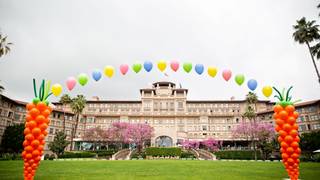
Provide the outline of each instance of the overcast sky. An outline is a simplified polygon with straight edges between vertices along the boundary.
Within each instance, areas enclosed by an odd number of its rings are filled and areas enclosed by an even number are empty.
[[[103,69],[107,64],[116,67],[116,75],[111,79],[104,77],[98,82],[94,82],[91,78],[85,87],[76,86],[70,95],[83,94],[88,98],[96,95],[103,99],[124,100],[136,100],[140,98],[139,89],[147,87],[153,82],[166,80],[181,83],[183,87],[189,89],[188,99],[194,100],[203,99],[211,100],[220,99],[230,99],[231,95],[239,99],[243,99],[248,90],[246,83],[239,87],[232,78],[228,83],[221,78],[221,71],[227,68],[231,69],[234,74],[243,73],[247,79],[253,78],[258,81],[257,93],[260,99],[264,99],[260,89],[265,85],[272,85],[280,88],[294,86],[293,93],[294,99],[312,100],[320,98],[320,87],[309,55],[306,46],[295,43],[292,38],[293,31],[292,26],[298,18],[304,16],[310,19],[319,20],[318,15],[320,9],[316,8],[318,2],[311,0],[223,0],[217,1],[205,0],[108,0],[104,1],[66,0],[45,1],[41,0],[0,0],[0,24],[1,32],[8,35],[8,41],[15,43],[10,54],[0,59],[0,82],[6,89],[4,94],[12,98],[29,101],[33,98],[32,78],[43,79],[48,79],[55,83],[61,83],[65,88],[65,81],[70,76],[76,76],[82,72],[90,74],[94,68]],[[182,62],[202,63],[206,66],[211,65],[215,66],[220,70],[215,78],[211,78],[205,73],[199,77],[193,70],[191,74],[184,73],[182,69],[175,73],[167,69],[168,78],[154,68],[150,74],[142,70],[138,75],[130,71],[124,76],[120,75],[118,68],[120,64],[126,63],[130,65],[137,61],[143,62],[149,60],[155,63],[161,59],[168,61],[175,60]],[[320,61],[316,62],[320,68]],[[57,99],[51,98],[52,102]]]

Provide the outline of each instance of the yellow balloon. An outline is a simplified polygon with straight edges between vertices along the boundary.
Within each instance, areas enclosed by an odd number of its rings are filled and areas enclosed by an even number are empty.
[[[51,89],[51,93],[52,92],[55,97],[56,95],[56,97],[60,95],[62,91],[62,86],[59,84],[54,84]]]
[[[268,97],[271,96],[271,95],[273,91],[271,86],[264,86],[262,90],[262,91],[264,95],[264,96]]]
[[[111,66],[106,66],[104,69],[104,73],[107,77],[111,78],[113,76],[114,72],[114,68]]]
[[[211,77],[215,77],[217,73],[218,69],[217,71],[217,68],[213,67],[208,67],[208,73]]]
[[[160,60],[158,63],[158,69],[162,72],[166,69],[166,65],[167,66],[165,61],[164,60]]]

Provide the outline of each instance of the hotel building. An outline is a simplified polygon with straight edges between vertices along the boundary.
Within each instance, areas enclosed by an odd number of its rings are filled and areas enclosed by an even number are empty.
[[[184,140],[199,140],[211,138],[224,141],[224,145],[234,146],[236,142],[241,144],[241,139],[233,139],[231,131],[237,125],[244,120],[242,116],[247,106],[245,100],[187,100],[188,89],[181,88],[177,88],[175,84],[171,82],[155,82],[150,88],[140,89],[141,100],[125,101],[117,101],[101,100],[96,97],[87,102],[79,123],[76,136],[74,140],[77,142],[74,149],[82,149],[82,137],[86,130],[95,127],[99,126],[103,128],[107,128],[114,122],[147,123],[154,127],[154,136],[151,141],[151,146],[176,146]],[[4,131],[5,127],[13,123],[21,123],[24,121],[25,111],[24,107],[26,103],[18,101],[2,96],[0,103],[0,138]],[[64,117],[66,120],[65,127],[68,140],[70,140],[71,131],[75,124],[75,117],[69,106],[64,106],[60,103],[53,103],[55,107],[51,115],[51,123],[48,129],[47,143],[53,140],[55,132],[62,130]],[[297,110],[301,115],[298,121],[300,133],[320,129],[320,100],[311,101],[297,104]],[[258,101],[256,105],[257,120],[273,123],[272,116],[272,108],[274,104],[268,101]]]

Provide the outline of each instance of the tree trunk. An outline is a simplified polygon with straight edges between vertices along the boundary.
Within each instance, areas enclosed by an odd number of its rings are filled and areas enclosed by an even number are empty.
[[[70,151],[72,151],[73,145],[73,140],[75,137],[78,125],[80,116],[80,114],[77,114],[76,123],[72,133],[71,140],[71,144]]]
[[[309,53],[310,53],[313,64],[316,71],[319,83],[320,83],[320,76],[317,66],[315,62],[314,57],[312,54],[310,46],[308,42],[306,42],[308,49],[309,49]]]
[[[63,105],[63,116],[64,114],[63,123],[63,131],[65,134],[65,124],[66,120],[65,115],[65,105]]]

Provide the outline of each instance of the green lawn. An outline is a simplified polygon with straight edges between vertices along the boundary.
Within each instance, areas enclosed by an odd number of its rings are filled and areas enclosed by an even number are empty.
[[[256,180],[259,179],[277,179],[279,180],[286,177],[286,173],[281,163],[279,162],[251,162],[229,161],[202,161],[190,160],[186,161],[182,160],[133,160],[131,161],[42,161],[35,179],[51,180],[69,180],[74,179],[78,180],[87,179],[110,179],[114,180],[121,179],[175,179],[179,180],[184,179],[233,179],[231,180],[252,179]],[[22,171],[23,161],[0,161],[0,179],[22,179]],[[304,180],[310,179],[319,179],[320,175],[320,163],[301,163],[301,174],[300,178]]]

